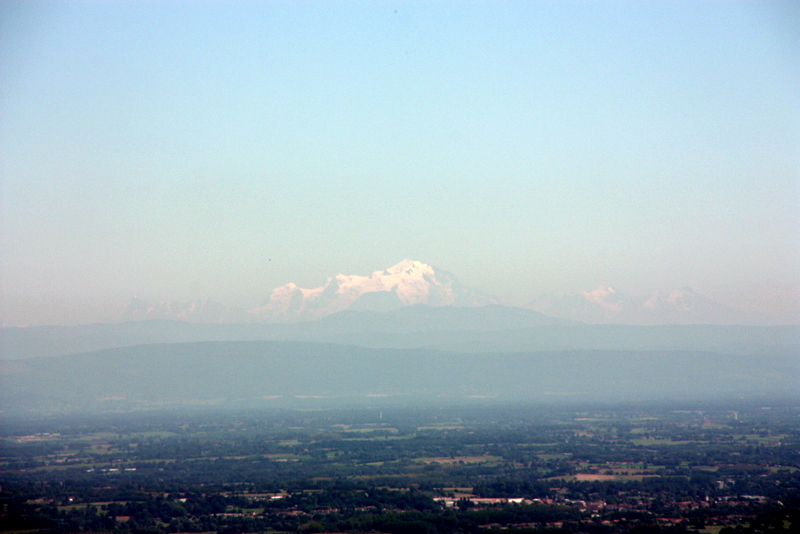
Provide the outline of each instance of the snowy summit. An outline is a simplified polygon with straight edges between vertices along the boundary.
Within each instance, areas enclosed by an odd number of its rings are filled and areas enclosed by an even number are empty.
[[[453,275],[418,261],[406,259],[391,267],[365,276],[340,274],[329,278],[322,286],[311,289],[301,288],[292,283],[274,289],[269,298],[262,306],[252,311],[265,319],[314,319],[347,309],[360,310],[386,311],[403,306],[422,304],[433,306],[478,306],[498,303],[494,299],[480,292],[460,285]]]

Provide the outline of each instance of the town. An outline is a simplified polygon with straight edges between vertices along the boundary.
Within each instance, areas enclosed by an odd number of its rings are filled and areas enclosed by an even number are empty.
[[[791,403],[743,401],[734,403],[562,406],[490,405],[333,410],[287,410],[243,413],[182,411],[6,420],[2,442],[2,531],[111,532],[142,534],[189,532],[405,532],[604,533],[629,532],[777,532],[800,528],[800,406]]]

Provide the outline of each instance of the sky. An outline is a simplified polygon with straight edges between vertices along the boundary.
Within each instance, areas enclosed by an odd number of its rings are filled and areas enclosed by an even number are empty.
[[[0,146],[3,324],[39,324],[114,321],[133,295],[150,300],[210,299],[248,309],[261,304],[273,288],[289,282],[314,288],[336,273],[365,275],[409,258],[436,266],[509,305],[523,305],[543,293],[576,293],[607,284],[631,295],[686,287],[737,308],[780,315],[800,308],[800,8],[791,2],[454,2],[173,2],[3,2],[0,6]]]

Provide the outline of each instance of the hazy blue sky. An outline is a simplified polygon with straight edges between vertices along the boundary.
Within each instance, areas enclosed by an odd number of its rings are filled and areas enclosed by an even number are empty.
[[[313,288],[335,273],[366,274],[410,257],[452,272],[465,284],[493,294],[509,305],[524,304],[543,292],[576,292],[607,283],[630,295],[686,286],[711,297],[743,308],[783,310],[800,302],[800,10],[791,2],[142,2],[24,2],[1,3],[0,53],[3,288],[7,321],[48,322],[47,305],[70,305],[80,320],[105,318],[97,307],[122,306],[134,294],[146,299],[209,298],[245,307],[258,305],[274,287],[290,281]]]

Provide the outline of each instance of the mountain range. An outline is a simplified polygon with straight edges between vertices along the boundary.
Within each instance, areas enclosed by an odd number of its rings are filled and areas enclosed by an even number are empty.
[[[134,297],[127,308],[123,320],[163,319],[202,323],[263,323],[313,321],[344,311],[387,312],[414,305],[468,308],[500,304],[497,299],[480,291],[460,284],[454,275],[418,261],[406,259],[393,266],[366,276],[339,274],[328,278],[320,287],[304,289],[291,282],[272,290],[269,296],[257,308],[245,310],[209,300],[188,302],[166,301],[150,303]],[[594,290],[565,295],[545,294],[531,301],[524,307],[552,317],[593,324],[769,324],[769,318],[735,309],[709,299],[687,287],[679,290],[657,291],[642,297],[628,297],[611,287],[600,286]]]
[[[574,295],[546,295],[531,302],[529,308],[501,306],[493,297],[461,285],[454,276],[417,261],[405,260],[390,268],[364,276],[342,274],[328,278],[322,286],[308,290],[289,283],[276,289],[257,309],[243,310],[210,301],[149,303],[134,297],[125,322],[68,326],[4,327],[0,330],[0,409],[7,413],[50,413],[89,410],[134,410],[170,407],[227,406],[232,408],[277,406],[310,407],[384,403],[461,403],[481,399],[516,402],[564,400],[618,401],[631,400],[796,397],[800,391],[800,325],[761,326],[749,316],[703,297],[690,289],[655,293],[645,298],[629,298],[607,286]]]
[[[376,271],[367,276],[339,274],[328,278],[323,285],[315,288],[302,288],[293,283],[288,283],[272,290],[271,294],[256,308],[249,310],[229,306],[210,300],[197,300],[191,302],[163,301],[152,303],[133,297],[126,309],[123,320],[165,319],[204,323],[292,322],[314,320],[345,310],[385,312],[408,306],[420,304],[431,306],[475,307],[499,303],[496,299],[478,290],[462,286],[454,275],[418,261],[406,259],[383,271]]]

